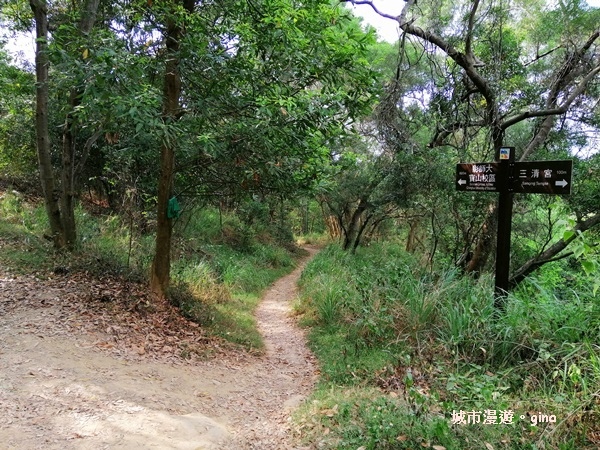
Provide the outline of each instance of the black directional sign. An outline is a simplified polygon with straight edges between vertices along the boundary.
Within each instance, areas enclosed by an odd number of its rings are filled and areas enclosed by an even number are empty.
[[[493,162],[487,163],[465,163],[457,164],[456,169],[456,189],[461,191],[500,192],[499,167],[499,163]]]
[[[563,160],[559,161],[542,161],[520,162],[515,163],[513,171],[513,179],[512,188],[515,193],[567,194],[571,194],[572,176],[572,160]]]
[[[456,189],[460,191],[476,191],[499,192],[498,207],[498,220],[496,254],[495,306],[503,309],[503,301],[509,288],[510,246],[512,213],[513,207],[513,193],[570,194],[572,181],[572,160],[515,162],[515,147],[501,147],[496,155],[497,162],[483,163],[464,163],[456,165]]]

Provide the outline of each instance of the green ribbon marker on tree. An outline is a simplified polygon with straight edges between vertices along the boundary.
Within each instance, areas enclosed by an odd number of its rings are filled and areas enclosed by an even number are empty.
[[[168,202],[167,217],[170,219],[177,218],[180,216],[181,212],[181,208],[176,197],[171,197]]]

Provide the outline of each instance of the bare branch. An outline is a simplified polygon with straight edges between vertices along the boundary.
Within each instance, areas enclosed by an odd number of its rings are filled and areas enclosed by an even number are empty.
[[[405,5],[402,10],[400,15],[397,19],[401,27],[402,25],[403,24],[407,22],[406,16],[407,17],[409,9],[415,4],[416,4],[416,0],[405,0]]]
[[[429,144],[430,149],[431,148],[447,144],[443,141],[455,132],[462,129],[466,128],[475,127],[480,127],[485,126],[486,123],[484,121],[470,122],[458,121],[451,124],[445,125],[443,130],[438,130],[433,138]]]
[[[400,16],[395,16],[381,12],[373,3],[372,1],[368,0],[341,0],[345,3],[351,3],[355,5],[367,5],[371,7],[374,11],[376,13],[382,17],[394,20],[394,21],[398,21],[399,17]]]
[[[574,233],[567,239],[562,239],[554,244],[541,254],[529,260],[525,264],[515,271],[510,280],[511,286],[515,286],[525,279],[530,274],[546,263],[560,259],[569,255],[559,255],[563,250],[578,237],[579,232],[584,232],[600,224],[600,213],[597,213],[586,220],[578,223],[573,229]]]
[[[75,174],[80,174],[87,161],[91,149],[101,135],[102,134],[102,130],[97,130],[86,140],[80,160],[75,169]]]
[[[488,110],[490,118],[493,118],[495,114],[496,104],[495,96],[489,84],[476,69],[479,64],[472,56],[471,50],[470,57],[459,51],[451,44],[438,35],[432,32],[416,26],[407,20],[408,10],[417,2],[414,0],[406,0],[406,3],[399,16],[394,16],[382,12],[373,4],[372,0],[342,0],[350,3],[360,5],[369,5],[379,16],[395,20],[398,22],[401,29],[405,32],[432,44],[443,51],[460,66],[466,71],[468,77],[470,78],[486,100]],[[474,18],[479,4],[479,0],[475,0],[470,16],[468,38],[472,40],[472,29],[474,26]]]
[[[564,46],[560,45],[548,51],[542,54],[543,55],[536,54],[536,57],[530,61],[524,64],[524,68],[547,56],[551,54]]]
[[[474,27],[475,17],[479,4],[479,0],[475,0],[472,7],[469,17],[467,33],[465,45],[465,51],[467,56],[473,56],[472,49],[473,29]]]
[[[526,112],[505,121],[502,125],[505,128],[529,117],[546,117],[535,136],[530,142],[524,151],[520,159],[522,161],[526,159],[530,153],[536,149],[544,142],[552,127],[557,116],[566,113],[572,104],[586,89],[590,81],[594,79],[600,72],[600,64],[585,76],[565,101],[559,107],[542,111],[532,112]]]
[[[547,99],[547,106],[550,107],[557,101],[560,91],[567,85],[568,81],[571,81],[569,77],[575,69],[585,54],[591,47],[596,40],[600,37],[600,30],[596,30],[590,37],[582,47],[576,52],[568,57],[563,65],[556,74],[554,85]]]

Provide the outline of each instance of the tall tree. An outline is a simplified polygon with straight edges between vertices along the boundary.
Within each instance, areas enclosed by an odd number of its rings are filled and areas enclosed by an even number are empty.
[[[153,266],[153,291],[163,296],[168,285],[168,217],[160,218],[166,211],[167,194],[182,189],[210,198],[215,202],[231,202],[251,198],[265,199],[270,196],[279,200],[300,195],[312,186],[319,175],[319,165],[329,157],[328,144],[345,131],[346,124],[366,110],[373,100],[373,74],[363,56],[373,35],[364,33],[346,12],[322,0],[303,2],[281,0],[276,2],[239,2],[223,3],[224,8],[212,8],[210,3],[201,5],[202,14],[183,13],[176,16],[181,19],[190,18],[184,33],[180,30],[177,66],[169,69],[169,74],[177,74],[181,83],[176,114],[169,119],[173,133],[167,133],[170,142],[176,142],[179,164],[171,165],[170,153],[165,153],[159,198],[159,225],[162,229]],[[173,187],[172,170],[177,170],[177,185]]]
[[[48,111],[50,54],[48,25],[49,9],[46,0],[31,0],[30,5],[33,12],[36,28],[36,123],[37,147],[40,175],[54,248],[60,249],[64,248],[73,249],[76,243],[76,228],[74,211],[75,183],[75,135],[74,112],[79,105],[83,87],[74,85],[70,90],[67,114],[62,131],[62,151],[60,177],[60,184],[55,178],[51,158],[51,141],[48,125],[49,115]],[[79,24],[75,27],[78,36],[86,36],[90,33],[95,22],[99,0],[86,0],[79,8]],[[84,50],[83,58],[87,57]],[[88,147],[93,142],[87,142]],[[98,137],[98,132],[94,139]]]
[[[36,49],[35,56],[36,78],[36,138],[40,177],[45,204],[50,226],[51,235],[55,248],[64,248],[66,244],[66,238],[59,204],[60,192],[56,185],[51,158],[50,145],[48,100],[49,96],[48,77],[49,66],[48,49],[48,3],[44,0],[31,0],[30,5],[33,12],[36,26]]]
[[[168,203],[173,191],[173,181],[175,161],[176,140],[164,137],[161,145],[160,162],[160,176],[158,185],[156,245],[152,266],[150,286],[153,293],[158,296],[164,297],[169,284],[170,273],[172,225],[172,218],[168,214]],[[164,36],[166,44],[166,55],[163,92],[162,117],[167,126],[177,120],[181,113],[181,99],[180,44],[183,37],[184,29],[183,18],[194,12],[194,0],[175,0],[169,3]]]
[[[63,126],[62,139],[61,197],[61,207],[64,238],[67,248],[72,249],[76,243],[75,203],[76,161],[76,127],[74,113],[80,104],[83,91],[83,86],[75,86],[70,90],[67,115]],[[78,34],[82,37],[87,38],[91,32],[96,20],[99,0],[85,0],[81,7],[79,23],[77,28]],[[101,133],[95,132],[85,146],[90,147]],[[84,49],[82,57],[86,58],[86,49]]]
[[[445,82],[432,92],[430,108],[437,127],[428,144],[433,147],[451,146],[458,149],[460,158],[472,155],[475,148],[483,149],[479,156],[487,158],[497,154],[507,137],[518,140],[525,130],[530,133],[528,141],[518,152],[517,158],[523,160],[531,158],[548,142],[559,118],[585,116],[584,111],[598,100],[594,90],[600,71],[600,55],[597,51],[600,33],[597,27],[600,17],[597,9],[589,9],[579,0],[562,1],[557,9],[535,10],[537,15],[547,20],[539,26],[547,33],[549,22],[557,24],[553,38],[535,42],[533,31],[524,37],[516,30],[528,16],[527,9],[538,5],[515,1],[493,1],[477,0],[453,3],[407,0],[399,17],[388,15],[380,11],[370,0],[356,0],[356,4],[368,4],[381,15],[397,21],[404,34],[416,40],[430,57],[433,64],[432,73],[445,75]],[[469,272],[481,272],[492,250],[498,210],[494,206],[489,209],[473,247],[469,251],[470,259],[466,267]],[[598,222],[582,220],[578,229],[583,231]],[[577,27],[570,27],[565,24],[576,23]],[[439,65],[440,55],[445,61]],[[512,13],[517,8],[520,14]]]

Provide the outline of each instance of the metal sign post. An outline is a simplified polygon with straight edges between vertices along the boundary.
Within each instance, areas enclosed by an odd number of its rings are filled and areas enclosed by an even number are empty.
[[[456,190],[463,191],[499,192],[496,262],[495,285],[495,299],[494,304],[496,308],[503,308],[503,298],[507,295],[509,287],[510,252],[512,221],[513,199],[513,193],[570,194],[572,182],[572,160],[556,161],[515,162],[515,147],[501,147],[496,155],[496,162],[482,163],[461,163],[456,165]]]
[[[505,147],[500,149],[499,155],[496,156],[500,161],[500,168],[501,186],[498,205],[497,245],[496,254],[495,293],[494,307],[498,308],[502,307],[502,298],[507,294],[509,286],[510,252],[512,224],[513,194],[511,186],[511,182],[513,177],[515,151],[515,147]]]

